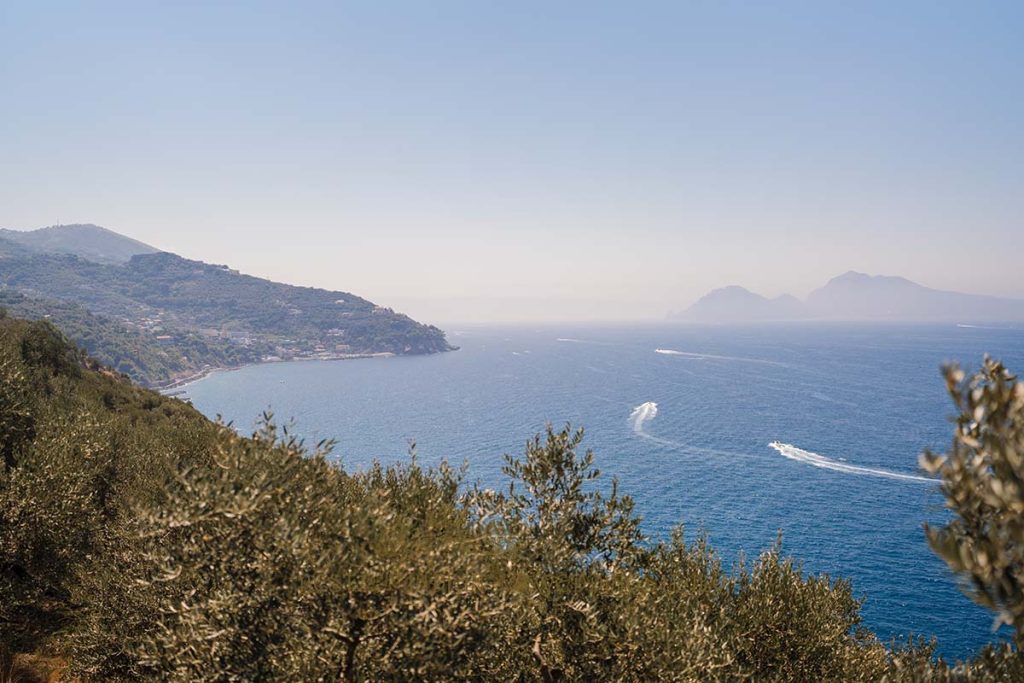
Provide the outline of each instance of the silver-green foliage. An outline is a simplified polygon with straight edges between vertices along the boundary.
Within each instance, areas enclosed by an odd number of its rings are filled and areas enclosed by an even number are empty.
[[[688,543],[680,529],[662,543],[645,538],[631,499],[599,477],[579,431],[550,429],[527,443],[523,456],[506,461],[507,488],[494,492],[464,485],[460,471],[409,464],[349,474],[327,455],[328,443],[309,450],[268,418],[251,438],[210,423],[186,406],[76,365],[50,327],[0,321],[0,441],[5,457],[0,476],[0,660],[6,652],[56,654],[80,680],[276,681],[479,680],[522,681],[870,681],[1021,680],[1024,669],[1015,649],[990,647],[970,662],[950,668],[921,643],[887,647],[860,626],[859,601],[848,582],[807,575],[776,546],[752,561],[725,568],[704,537]],[[962,391],[964,412],[952,455],[939,464],[960,517],[931,537],[940,549],[955,547],[981,598],[1012,614],[1017,602],[1019,503],[1020,387],[999,366],[989,365],[985,376]]]
[[[154,626],[133,647],[143,671],[156,678],[176,680],[683,680],[870,681],[928,659],[928,650],[891,651],[858,627],[858,604],[847,583],[807,577],[774,549],[729,573],[703,539],[688,545],[679,531],[669,542],[654,544],[642,536],[630,499],[600,485],[590,454],[577,452],[583,434],[566,428],[528,442],[524,459],[508,459],[509,489],[460,493],[460,478],[445,467],[432,471],[413,464],[351,475],[277,431],[269,423],[250,439],[224,431],[212,467],[184,470],[150,512],[140,511],[151,571],[143,581],[160,600]]]
[[[923,466],[941,475],[948,507],[955,516],[944,527],[928,529],[928,539],[933,548],[963,580],[965,589],[976,601],[997,612],[997,623],[1011,624],[1016,631],[1017,646],[1024,644],[1024,385],[999,362],[986,358],[981,370],[968,378],[957,366],[948,367],[945,372],[947,387],[959,413],[950,452],[945,455],[926,453],[922,458]]]

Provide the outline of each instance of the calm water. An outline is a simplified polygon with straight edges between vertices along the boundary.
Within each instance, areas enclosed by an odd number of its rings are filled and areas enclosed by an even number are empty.
[[[624,491],[633,495],[650,534],[663,537],[679,521],[694,531],[702,527],[728,560],[769,547],[782,529],[785,552],[802,559],[807,570],[851,578],[857,593],[868,598],[862,612],[867,625],[885,638],[912,633],[938,637],[943,654],[963,657],[992,637],[990,613],[970,604],[925,544],[921,522],[943,520],[942,499],[931,482],[914,479],[917,456],[923,448],[944,449],[949,443],[951,409],[938,368],[953,358],[975,367],[986,351],[1005,360],[1011,368],[1024,369],[1024,329],[929,326],[793,324],[752,328],[626,327],[463,328],[448,331],[459,352],[427,357],[271,364],[217,374],[189,387],[188,395],[202,412],[248,427],[260,412],[271,407],[280,418],[294,418],[299,432],[311,439],[337,437],[337,454],[347,468],[357,469],[376,459],[388,462],[405,461],[409,443],[415,440],[421,462],[468,461],[470,477],[491,485],[499,484],[502,453],[520,453],[527,438],[550,422],[585,426],[600,469],[619,478]]]

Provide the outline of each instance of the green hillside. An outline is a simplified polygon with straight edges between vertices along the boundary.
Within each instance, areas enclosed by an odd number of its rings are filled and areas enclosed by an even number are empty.
[[[146,326],[200,329],[298,344],[297,348],[320,344],[344,344],[353,352],[431,353],[449,349],[442,332],[346,292],[291,286],[241,274],[226,267],[187,260],[169,253],[135,256],[122,266],[96,263],[73,256],[37,255],[0,261],[0,285],[43,297],[72,301],[92,311],[116,319],[126,318]]]
[[[0,231],[0,291],[6,292],[8,304],[20,316],[39,318],[47,316],[73,339],[104,362],[140,382],[153,386],[184,378],[209,367],[231,367],[264,359],[337,358],[369,354],[425,354],[451,350],[443,332],[347,292],[292,286],[242,274],[222,265],[212,265],[163,252],[95,226],[65,226],[30,232]]]
[[[749,563],[726,568],[703,539],[686,541],[681,531],[663,543],[644,538],[630,498],[602,483],[578,432],[553,430],[530,441],[521,457],[507,459],[508,486],[500,492],[476,489],[447,467],[427,470],[414,463],[350,474],[326,457],[330,443],[309,449],[267,420],[251,438],[210,422],[186,404],[137,387],[101,368],[66,342],[51,324],[0,319],[0,680],[64,680],[265,681],[899,681],[1021,681],[1024,665],[1014,648],[990,648],[973,661],[950,668],[920,642],[888,647],[859,625],[859,602],[847,581],[807,576],[775,547]]]
[[[134,255],[160,251],[153,247],[98,226],[90,224],[74,224],[53,226],[32,231],[0,230],[0,238],[17,244],[32,252],[76,255],[89,260],[104,263],[125,263]]]
[[[222,340],[205,338],[195,333],[179,333],[168,339],[156,339],[169,336],[144,332],[132,326],[95,314],[78,304],[53,300],[31,299],[15,291],[0,289],[0,306],[12,316],[32,320],[46,320],[58,327],[71,341],[105,366],[129,377],[136,382],[148,386],[161,386],[186,376],[195,375],[209,367],[231,367],[259,361],[261,357],[274,351],[267,345],[242,346]]]

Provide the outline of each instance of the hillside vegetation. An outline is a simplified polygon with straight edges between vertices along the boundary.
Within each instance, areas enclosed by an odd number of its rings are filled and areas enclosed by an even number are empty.
[[[93,312],[117,319],[152,321],[165,328],[202,329],[277,340],[283,344],[335,340],[358,352],[424,353],[448,350],[442,331],[421,324],[348,293],[291,286],[240,274],[225,267],[189,260],[167,253],[137,255],[124,265],[100,264],[74,256],[43,255],[4,259],[0,271],[0,284],[17,290],[81,304]]]
[[[98,226],[59,226],[28,232],[0,230],[0,292],[9,307],[22,317],[46,317],[62,328],[71,339],[133,379],[151,387],[186,378],[208,367],[232,367],[265,359],[336,358],[369,354],[425,354],[451,350],[443,332],[347,292],[292,286],[242,274],[223,265],[213,265],[162,252]]]
[[[125,263],[134,255],[160,251],[153,247],[98,226],[90,224],[73,224],[52,226],[32,231],[0,230],[0,239],[17,244],[29,252],[72,254],[101,263]]]
[[[270,344],[252,344],[244,346],[187,332],[177,332],[168,339],[156,339],[157,335],[93,313],[81,305],[62,301],[30,298],[11,290],[0,290],[0,307],[5,308],[11,316],[31,320],[46,320],[60,329],[71,341],[105,366],[125,375],[137,382],[151,386],[164,385],[184,376],[196,375],[209,366],[230,367],[257,362],[265,355],[274,352]]]
[[[500,491],[478,490],[447,466],[429,470],[415,463],[350,474],[328,458],[329,442],[307,448],[266,417],[263,427],[249,438],[207,420],[186,404],[136,387],[77,352],[50,324],[3,318],[0,329],[0,679],[58,671],[77,680],[275,681],[486,680],[512,681],[821,681],[1020,680],[1024,669],[1015,649],[988,649],[974,661],[951,668],[921,642],[889,647],[860,626],[859,603],[847,581],[807,575],[776,546],[749,563],[726,568],[703,538],[687,540],[682,530],[660,543],[644,537],[630,497],[599,480],[592,454],[581,450],[582,434],[567,427],[530,439],[522,456],[506,460],[507,487]]]

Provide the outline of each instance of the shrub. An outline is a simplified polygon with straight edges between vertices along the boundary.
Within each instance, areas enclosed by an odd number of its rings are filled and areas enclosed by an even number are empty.
[[[645,538],[631,499],[601,480],[580,431],[550,429],[529,441],[521,458],[506,457],[507,487],[499,492],[466,486],[461,471],[408,464],[349,474],[329,458],[330,443],[308,449],[268,416],[249,438],[206,420],[187,405],[132,386],[118,377],[89,369],[89,361],[55,345],[49,327],[0,318],[0,657],[0,677],[47,661],[82,680],[192,680],[827,681],[1020,681],[1024,664],[1013,646],[988,647],[971,661],[949,666],[922,641],[886,647],[860,625],[860,604],[848,582],[807,575],[775,545],[753,561],[726,568],[703,536],[688,543],[681,528],[663,542]],[[931,543],[967,580],[973,594],[1019,627],[1020,622],[1021,416],[1024,390],[1002,366],[988,360],[982,373],[967,381],[952,368],[946,376],[961,413],[951,455],[925,459],[941,473],[955,518],[943,529],[928,529]]]

